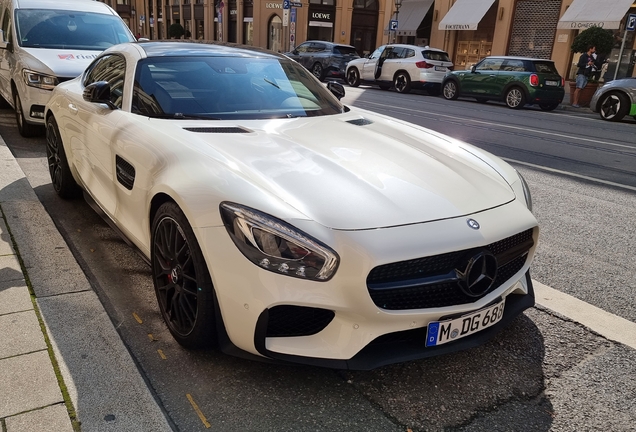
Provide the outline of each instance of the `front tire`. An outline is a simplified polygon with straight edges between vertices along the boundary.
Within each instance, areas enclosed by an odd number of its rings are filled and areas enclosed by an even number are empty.
[[[526,103],[526,98],[524,93],[522,89],[518,87],[512,87],[506,92],[505,97],[505,102],[508,107],[512,109],[520,109],[524,107]]]
[[[26,137],[33,137],[38,135],[42,132],[42,128],[40,126],[31,124],[26,121],[24,114],[23,109],[19,95],[16,90],[14,93],[14,109],[18,130],[21,136]]]
[[[353,67],[348,70],[347,75],[347,82],[349,86],[354,87],[358,87],[360,83],[360,75],[358,69],[354,67]]]
[[[318,80],[322,81],[324,78],[324,70],[321,64],[320,63],[316,63],[311,67],[311,72]]]
[[[214,293],[211,278],[204,258],[193,231],[184,213],[174,202],[166,202],[160,206],[153,219],[151,246],[151,262],[154,287],[162,317],[175,340],[184,347],[193,349],[213,346],[216,342],[216,335]]]
[[[395,90],[399,93],[409,93],[411,89],[411,81],[409,75],[405,72],[400,72],[395,75],[394,80],[394,86]]]
[[[615,92],[604,95],[600,101],[599,108],[600,117],[604,120],[616,122],[622,120],[629,111],[629,101],[626,95],[616,92]]]
[[[50,176],[55,191],[62,199],[70,199],[78,197],[82,191],[73,178],[64,149],[58,126],[54,117],[50,116],[47,120],[46,125],[46,150]]]
[[[443,84],[442,93],[443,97],[448,100],[455,100],[459,97],[459,93],[457,84],[455,81],[451,80],[449,81],[448,81]]]

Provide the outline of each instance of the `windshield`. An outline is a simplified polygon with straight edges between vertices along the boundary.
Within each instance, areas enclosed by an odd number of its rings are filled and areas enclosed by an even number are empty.
[[[343,112],[343,107],[333,95],[303,67],[293,61],[274,58],[233,57],[152,57],[140,61],[137,67],[134,87],[132,112],[146,116],[164,118],[261,119],[303,117],[329,115]]]
[[[67,49],[92,50],[103,50],[113,45],[134,40],[132,35],[119,16],[95,13],[55,10],[33,9],[17,9],[16,14],[16,29],[19,46],[30,48]]]
[[[341,45],[337,45],[333,47],[333,53],[336,54],[346,55],[350,56],[359,57],[354,47],[344,46]]]
[[[449,62],[451,60],[446,52],[434,51],[422,51],[422,54],[425,59],[441,61]]]
[[[535,62],[534,65],[535,65],[535,69],[537,73],[546,73],[558,75],[558,71],[557,71],[555,66],[554,63],[550,62]]]

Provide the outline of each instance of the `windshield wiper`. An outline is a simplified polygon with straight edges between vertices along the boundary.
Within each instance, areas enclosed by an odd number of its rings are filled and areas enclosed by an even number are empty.
[[[197,115],[178,113],[168,113],[164,114],[148,114],[148,117],[152,118],[169,119],[185,119],[206,120],[222,120],[221,118],[204,115]]]
[[[280,90],[279,84],[278,86],[275,82],[274,82],[266,78],[263,78],[263,80],[269,84],[270,84]]]

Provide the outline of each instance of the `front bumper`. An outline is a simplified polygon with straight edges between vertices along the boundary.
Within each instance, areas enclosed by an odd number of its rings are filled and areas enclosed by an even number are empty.
[[[377,230],[345,231],[330,230],[308,221],[290,221],[298,228],[328,244],[341,256],[340,266],[335,276],[327,282],[315,282],[279,275],[259,268],[247,260],[238,250],[223,227],[196,229],[197,236],[209,266],[218,301],[218,310],[222,319],[220,339],[223,350],[235,355],[259,356],[264,359],[340,368],[367,369],[386,364],[441,354],[475,346],[490,338],[523,310],[535,304],[528,272],[538,238],[536,220],[518,199],[509,204],[473,215],[481,225],[480,231],[467,228],[466,217]],[[473,248],[479,248],[532,228],[534,244],[528,252],[526,262],[497,288],[471,303],[418,309],[391,310],[378,307],[371,298],[365,279],[372,269],[385,264]],[[502,297],[506,298],[504,317],[497,325],[465,338],[434,348],[425,348],[425,332],[429,322],[482,309]],[[271,311],[287,306],[332,311],[334,316],[328,318],[324,327],[304,335],[268,336],[268,323]],[[401,341],[386,340],[395,336]]]

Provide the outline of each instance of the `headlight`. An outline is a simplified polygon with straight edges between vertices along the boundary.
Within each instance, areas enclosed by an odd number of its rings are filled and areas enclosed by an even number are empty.
[[[232,203],[225,202],[220,205],[221,215],[227,230],[235,244],[247,259],[264,269],[276,273],[299,278],[320,281],[325,281],[331,278],[337,269],[339,258],[335,251],[324,244],[283,221],[261,212],[247,207]]]
[[[528,185],[523,176],[517,171],[517,173],[521,181],[522,186],[524,195],[528,209],[532,212],[532,202],[531,193]]]
[[[39,73],[29,70],[23,70],[23,74],[26,84],[29,86],[35,87],[47,90],[53,90],[55,86],[59,84],[58,78],[54,76],[47,75]]]

